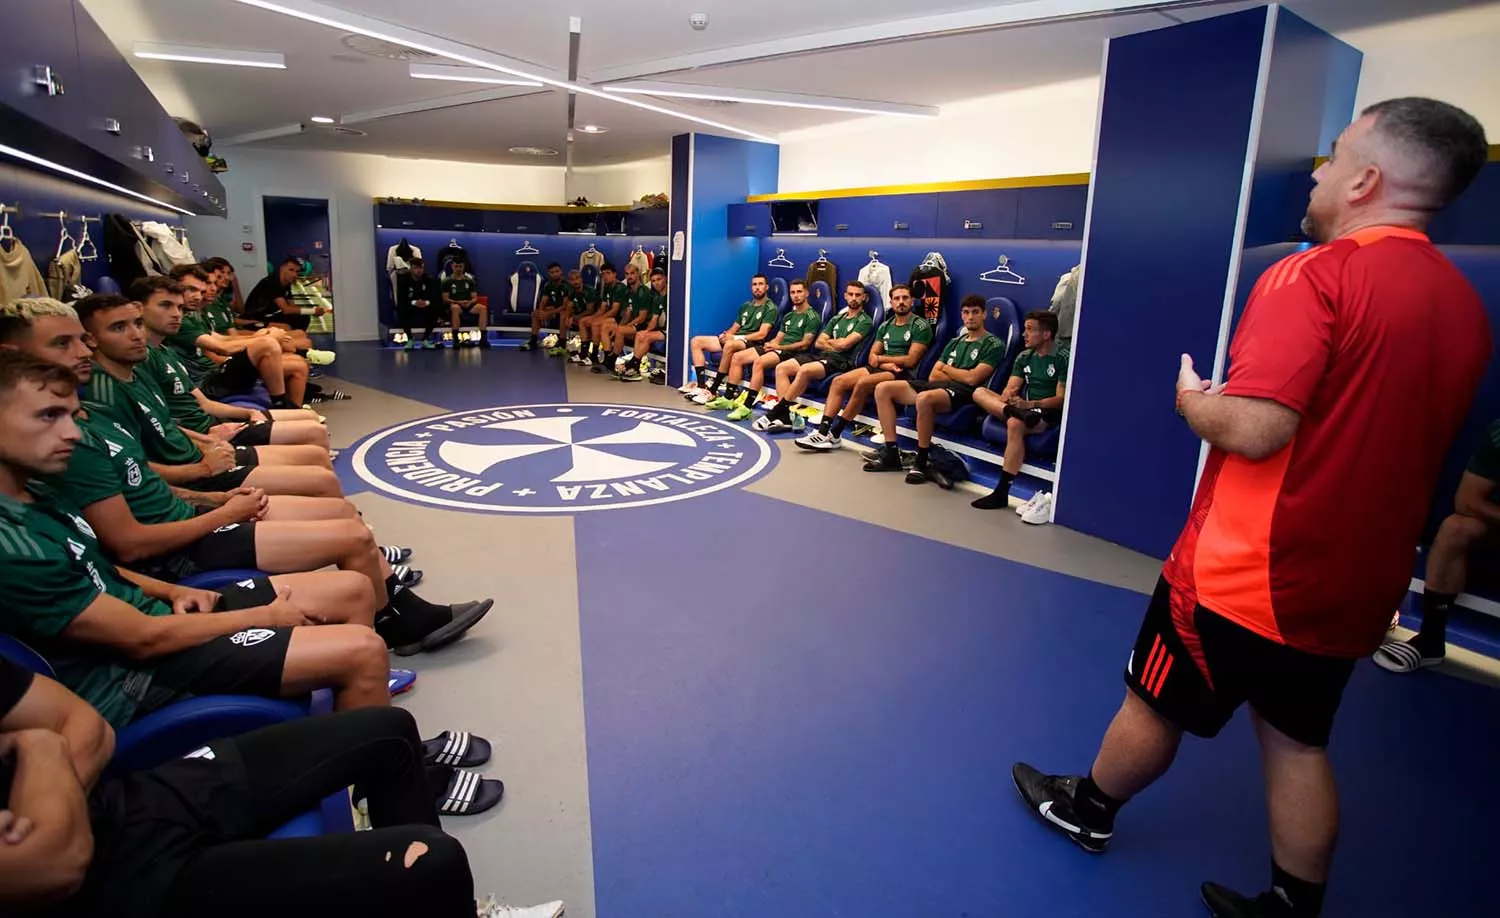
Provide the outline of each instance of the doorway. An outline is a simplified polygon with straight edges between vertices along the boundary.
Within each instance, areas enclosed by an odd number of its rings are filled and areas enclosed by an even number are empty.
[[[324,314],[311,316],[309,334],[333,335],[335,318],[334,266],[332,256],[328,199],[284,196],[263,196],[263,203],[267,272],[273,271],[282,260],[293,257],[302,264],[291,290],[294,302],[305,309],[323,306]]]

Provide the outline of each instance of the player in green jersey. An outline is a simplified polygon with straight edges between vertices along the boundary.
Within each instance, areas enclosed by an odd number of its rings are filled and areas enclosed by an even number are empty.
[[[1010,488],[1025,460],[1025,438],[1057,426],[1061,422],[1070,354],[1069,349],[1056,343],[1059,324],[1057,315],[1044,309],[1027,314],[1023,328],[1025,348],[1014,361],[1005,389],[998,393],[986,388],[974,392],[974,403],[992,416],[1005,421],[1007,434],[1005,453],[999,482],[993,492],[971,502],[972,506],[981,509],[993,509],[1008,506]],[[1050,495],[1035,498],[1050,501]]]
[[[986,307],[984,297],[970,294],[960,304],[964,331],[948,342],[926,381],[891,380],[876,386],[875,394],[884,446],[878,457],[865,463],[864,470],[870,472],[903,471],[898,447],[897,414],[900,405],[916,405],[917,447],[916,463],[905,477],[908,484],[919,484],[934,480],[947,487],[953,486],[943,475],[934,476],[928,458],[937,414],[951,411],[973,401],[973,393],[987,381],[1004,358],[1005,344],[984,328]]]
[[[776,333],[763,344],[748,346],[732,355],[722,395],[706,404],[710,410],[729,410],[728,419],[736,422],[750,417],[767,371],[773,371],[783,360],[792,361],[806,356],[817,338],[821,325],[821,316],[808,305],[806,283],[800,280],[792,280],[788,286],[792,307],[781,319]],[[751,369],[748,384],[741,386],[747,366]]]
[[[453,334],[451,346],[455,348],[459,346],[459,333],[462,327],[462,317],[466,311],[476,317],[479,334],[477,343],[482,349],[491,347],[487,336],[488,306],[479,300],[476,280],[466,272],[466,265],[462,259],[454,259],[450,264],[450,276],[441,283],[441,292],[444,302],[450,308],[450,321]]]
[[[580,365],[591,365],[601,353],[603,329],[618,316],[626,289],[624,283],[619,281],[615,265],[607,262],[600,267],[601,282],[598,308],[578,321],[581,346],[573,361]]]
[[[639,268],[633,264],[627,264],[625,271],[626,279],[624,289],[620,294],[620,308],[614,318],[605,320],[598,336],[602,346],[596,350],[595,364],[592,369],[596,374],[615,370],[617,361],[621,360],[626,342],[632,341],[639,330],[646,325],[654,298],[651,286],[643,283]]]
[[[556,320],[560,339],[566,333],[567,315],[572,298],[572,289],[564,280],[563,269],[560,263],[552,262],[546,267],[546,279],[540,288],[538,301],[531,318],[531,329],[527,339],[520,346],[521,351],[535,349],[543,325],[549,320]]]
[[[717,335],[701,335],[690,338],[690,350],[695,382],[680,388],[686,398],[700,405],[706,405],[717,397],[719,387],[726,378],[734,356],[738,351],[760,344],[772,336],[779,311],[778,306],[768,298],[769,280],[764,274],[755,274],[751,280],[752,298],[739,306],[734,323],[729,328]],[[717,372],[709,373],[706,369],[706,354],[715,351],[721,352]]]
[[[668,298],[667,293],[667,272],[659,266],[651,271],[651,295],[647,304],[646,321],[634,337],[632,354],[622,367],[618,375],[624,381],[639,381],[643,379],[640,370],[640,365],[654,343],[666,340]]]
[[[776,383],[779,400],[754,427],[768,432],[801,431],[805,423],[802,414],[792,415],[793,406],[813,382],[831,376],[838,378],[853,369],[857,350],[871,332],[874,320],[863,310],[868,298],[868,290],[858,280],[846,283],[844,295],[846,308],[830,321],[816,341],[814,353],[783,362],[776,369]]]

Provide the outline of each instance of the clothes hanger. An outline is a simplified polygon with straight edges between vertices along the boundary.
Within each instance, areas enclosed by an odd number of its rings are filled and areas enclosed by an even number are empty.
[[[9,222],[9,216],[14,213],[20,217],[21,211],[19,204],[14,206],[0,205],[0,241],[11,242],[16,240],[15,234]]]
[[[82,225],[81,235],[76,242],[75,247],[79,260],[83,262],[90,262],[98,259],[98,251],[90,236],[88,225],[93,222],[103,222],[101,217],[81,216],[80,220]]]
[[[828,255],[827,249],[819,249],[818,257],[816,260],[817,263],[828,263],[827,253]]]
[[[54,255],[54,260],[61,258],[71,244],[74,251],[77,252],[78,244],[69,232],[66,223],[68,215],[63,209],[57,212],[38,212],[37,217],[55,217],[59,220],[60,235]]]
[[[878,252],[875,250],[869,250],[868,254],[869,258],[869,265],[876,265],[881,264],[878,260]]]
[[[539,250],[532,246],[529,241],[524,241],[523,246],[515,251],[515,254],[522,255],[531,255],[540,254]]]
[[[1009,257],[1002,254],[999,258],[997,267],[981,273],[978,279],[989,282],[1016,285],[1023,285],[1027,282],[1024,277],[1016,273],[1009,265]]]
[[[795,268],[795,264],[785,257],[785,249],[778,248],[775,256],[767,262],[767,266],[776,267]]]

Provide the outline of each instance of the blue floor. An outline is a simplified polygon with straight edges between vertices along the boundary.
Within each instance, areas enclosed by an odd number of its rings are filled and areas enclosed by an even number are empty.
[[[1124,810],[1109,854],[1092,858],[1044,828],[1014,795],[1008,768],[1019,757],[1047,770],[1084,771],[1123,693],[1120,676],[1146,600],[1139,595],[737,490],[688,501],[575,518],[588,757],[598,914],[607,918],[1103,916],[1169,918],[1203,915],[1197,884],[1211,878],[1251,892],[1265,887],[1269,857],[1258,757],[1243,715],[1215,742],[1187,741],[1171,774]],[[1500,823],[1500,796],[1486,792],[1500,768],[1500,692],[1432,673],[1396,679],[1362,662],[1347,692],[1333,747],[1345,819],[1326,916],[1472,916],[1497,914],[1492,826]],[[388,353],[345,348],[338,367],[344,378],[452,409],[561,399],[562,367],[512,354],[479,368],[441,354],[416,354],[397,372]]]

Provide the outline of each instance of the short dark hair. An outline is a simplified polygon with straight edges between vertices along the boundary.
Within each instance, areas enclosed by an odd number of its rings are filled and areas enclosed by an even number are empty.
[[[426,265],[425,259],[419,256],[413,256],[408,262],[409,267],[424,266]]]
[[[107,294],[93,294],[75,301],[74,307],[79,317],[81,324],[88,328],[92,319],[96,314],[131,304],[132,300],[123,295]]]
[[[1468,187],[1484,166],[1488,157],[1487,139],[1482,125],[1469,113],[1451,104],[1424,97],[1404,97],[1379,102],[1364,109],[1361,116],[1376,116],[1374,129],[1418,159],[1424,171],[1433,181],[1435,199],[1427,202],[1435,212],[1448,205]]]
[[[983,296],[976,294],[969,294],[962,299],[960,306],[961,311],[973,308],[977,308],[981,310],[986,309],[986,301]]]
[[[807,283],[802,278],[794,278],[788,282],[788,288],[796,286],[801,286],[805,288],[807,287]]]
[[[847,291],[848,288],[853,287],[857,288],[862,292],[868,292],[864,284],[857,280],[848,280],[845,286]]]
[[[616,268],[611,262],[604,262],[600,267],[601,274],[606,271],[619,274]]]
[[[40,388],[47,388],[55,385],[66,386],[70,389],[76,389],[78,382],[72,371],[66,367],[39,359],[15,348],[0,348],[0,393],[9,393],[24,381],[33,383]]]
[[[199,265],[193,264],[176,265],[170,270],[168,276],[174,281],[179,282],[187,277],[192,277],[204,283],[208,282],[209,278],[207,273]]]
[[[751,281],[758,279],[765,280],[769,285],[769,280],[768,276],[762,273],[757,273],[752,276]]]
[[[667,272],[662,267],[653,267],[650,273],[650,277],[658,277],[656,276],[667,277]]]
[[[1024,321],[1035,321],[1041,331],[1050,333],[1054,339],[1057,335],[1059,328],[1058,315],[1047,310],[1034,310],[1026,314]]]
[[[908,284],[895,284],[889,289],[889,294],[893,294],[899,290],[905,290],[910,294],[912,291]]]
[[[301,259],[295,256],[286,256],[277,263],[277,269],[288,264],[296,265],[299,269],[302,267],[302,263]]]
[[[157,276],[141,277],[131,283],[128,292],[129,298],[134,301],[144,303],[153,293],[162,292],[179,295],[183,293],[183,286],[171,277]]]
[[[232,269],[230,262],[225,258],[219,256],[215,256],[207,259],[200,263],[200,267],[210,272],[222,269]]]
[[[553,261],[546,266],[546,270],[550,271],[553,268],[557,268],[561,271],[562,266],[559,262]]]

